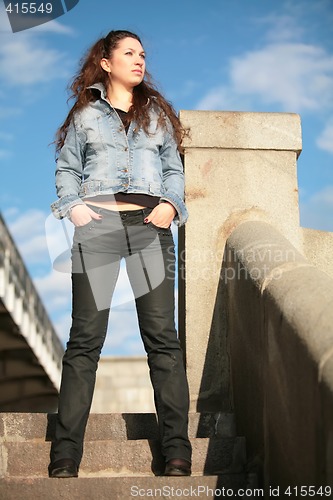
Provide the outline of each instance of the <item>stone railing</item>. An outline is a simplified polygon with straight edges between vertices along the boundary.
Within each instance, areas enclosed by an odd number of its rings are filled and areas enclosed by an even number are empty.
[[[226,284],[226,303],[231,364],[231,376],[234,406],[238,431],[247,437],[248,454],[252,460],[253,467],[263,471],[267,490],[269,486],[279,486],[286,489],[290,485],[333,485],[333,279],[312,265],[270,224],[255,221],[240,224],[228,238],[223,269],[223,277]]]
[[[332,328],[333,260],[331,249],[333,234],[300,228],[297,171],[297,159],[302,149],[300,116],[294,114],[197,111],[183,111],[179,114],[183,124],[192,130],[185,142],[184,162],[186,179],[186,202],[191,216],[179,235],[179,258],[180,268],[179,291],[179,329],[185,352],[191,399],[191,411],[235,411],[239,432],[245,434],[253,468],[264,475],[266,484],[320,485],[333,480],[333,465],[333,332]]]
[[[190,385],[191,407],[193,411],[214,409],[227,410],[231,408],[231,403],[226,315],[224,307],[226,287],[220,280],[221,269],[226,240],[238,224],[245,220],[263,220],[272,223],[297,249],[301,249],[303,243],[299,228],[298,188],[296,162],[302,147],[300,119],[298,115],[273,113],[245,113],[202,111],[180,111],[181,122],[190,129],[190,136],[185,142],[184,162],[186,181],[186,201],[190,216],[185,228],[179,232],[179,262],[180,266],[179,285],[179,328],[186,354],[187,371]]]
[[[3,361],[3,373],[0,403],[7,411],[22,409],[22,411],[34,409],[34,398],[44,398],[46,403],[48,395],[56,397],[60,384],[61,362],[64,349],[53,327],[20,255],[2,217],[0,215],[0,291],[1,313],[1,341],[0,345]],[[41,408],[38,403],[36,408]]]

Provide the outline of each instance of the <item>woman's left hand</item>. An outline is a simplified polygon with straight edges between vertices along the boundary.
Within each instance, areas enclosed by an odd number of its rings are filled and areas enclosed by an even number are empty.
[[[168,228],[170,225],[177,212],[173,205],[168,202],[162,202],[155,207],[152,211],[145,219],[146,223],[150,222],[156,226],[162,228]]]

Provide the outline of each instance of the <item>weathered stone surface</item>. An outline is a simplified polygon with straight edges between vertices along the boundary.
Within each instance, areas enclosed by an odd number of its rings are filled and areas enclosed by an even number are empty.
[[[306,228],[301,228],[303,239],[303,245],[304,253],[311,263],[332,277],[333,277],[333,254],[332,250],[333,246],[333,233]]]
[[[87,441],[85,445],[84,454],[79,473],[83,476],[107,476],[133,474],[137,473],[149,475],[163,472],[164,465],[159,446],[159,442],[155,440],[147,440],[109,441]],[[246,460],[245,453],[245,441],[241,438],[197,438],[192,440],[193,452],[193,472],[197,474],[211,474],[242,471]],[[27,441],[29,442],[12,442],[4,443],[3,447],[8,455],[7,470],[2,471],[2,476],[22,477],[39,476],[45,477],[47,473],[47,466],[49,462],[49,456],[50,444],[39,442]]]
[[[280,280],[282,276],[292,270],[301,268],[301,273],[306,266],[313,271],[313,267],[299,251],[283,236],[270,225],[266,222],[254,221],[249,221],[241,224],[234,230],[228,240],[228,245],[225,254],[225,262],[222,275],[226,284],[229,280],[242,278],[251,280],[262,291],[267,287],[270,282]]]
[[[63,500],[91,500],[97,498],[101,500],[129,500],[135,498],[157,498],[166,499],[171,498],[188,499],[190,495],[203,498],[227,496],[227,489],[230,496],[241,488],[251,487],[247,482],[247,477],[243,474],[196,477],[142,477],[138,476],[102,478],[49,479],[35,478],[2,480],[0,484],[0,497],[7,500],[16,500],[20,498],[28,500],[34,499]]]
[[[318,368],[323,366],[326,358],[332,354],[333,338],[333,280],[325,274],[312,266],[292,269],[287,273],[282,274],[281,279],[272,281],[268,284],[265,295],[269,297],[269,304],[273,304],[283,315],[284,321],[290,325],[303,344],[307,346],[308,351],[317,364]],[[333,379],[326,381],[333,391]]]
[[[246,436],[249,459],[253,466],[263,469],[266,485],[285,487],[317,484],[333,486],[332,412],[333,408],[333,280],[304,259],[296,249],[272,226],[259,222],[245,222],[237,227],[227,242],[228,257],[225,266],[235,271],[233,279],[227,280],[228,320],[235,412],[238,431]],[[259,253],[270,248],[271,254]],[[285,256],[281,260],[274,257],[281,254]],[[258,274],[252,274],[255,266]],[[237,277],[237,269],[242,270]]]
[[[184,124],[191,127],[191,135],[185,144],[186,201],[190,217],[179,239],[181,247],[179,261],[181,266],[179,292],[185,296],[179,310],[184,311],[185,319],[179,322],[180,334],[184,341],[192,411],[230,411],[232,398],[229,386],[229,368],[230,358],[228,353],[226,305],[226,284],[221,276],[226,241],[236,227],[244,221],[264,221],[276,227],[299,251],[303,247],[299,229],[299,212],[296,162],[301,146],[300,121],[298,115],[267,113],[238,113],[182,111],[180,116]]]
[[[110,440],[158,439],[158,428],[156,415],[148,413],[132,413],[98,414],[90,413],[86,433],[86,440],[91,441],[112,439]],[[56,414],[35,413],[0,413],[0,439],[6,441],[24,441],[29,440],[38,441],[49,441],[53,439]],[[236,436],[234,417],[233,413],[189,413],[189,434],[190,438],[219,437],[232,437]]]
[[[190,138],[185,140],[185,147],[206,148],[273,150],[293,151],[299,154],[302,148],[300,115],[284,113],[243,112],[221,111],[206,111],[180,110],[180,118],[183,124],[191,129]]]

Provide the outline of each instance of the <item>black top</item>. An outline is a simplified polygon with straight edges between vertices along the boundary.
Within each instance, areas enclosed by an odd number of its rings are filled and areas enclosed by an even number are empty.
[[[146,207],[153,208],[159,204],[160,197],[156,196],[153,196],[145,194],[135,193],[129,193],[119,192],[114,195],[116,201],[120,201],[132,204],[140,205]],[[130,123],[128,121],[127,116],[127,112],[124,111],[117,108],[114,108],[118,114],[125,128],[126,134],[128,131]]]

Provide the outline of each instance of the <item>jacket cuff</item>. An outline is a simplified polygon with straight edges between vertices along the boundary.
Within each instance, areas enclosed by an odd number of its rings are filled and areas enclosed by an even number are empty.
[[[168,202],[173,205],[177,212],[177,214],[174,219],[175,224],[178,226],[182,226],[187,221],[188,217],[188,212],[186,208],[185,204],[181,197],[177,194],[172,192],[166,192],[160,199],[160,203],[165,201]]]
[[[62,219],[65,217],[69,217],[71,208],[79,204],[85,204],[79,196],[72,194],[74,195],[66,195],[60,198],[55,202],[51,204],[51,210],[54,216],[58,219]]]

